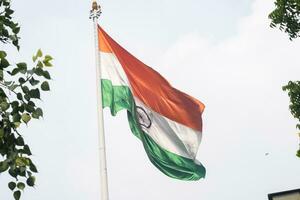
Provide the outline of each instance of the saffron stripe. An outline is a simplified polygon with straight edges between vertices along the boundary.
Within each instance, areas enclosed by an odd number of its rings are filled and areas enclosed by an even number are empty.
[[[105,45],[105,47],[100,47],[100,51],[107,52],[112,52],[117,58],[123,68],[131,87],[133,95],[141,100],[146,106],[172,120],[187,126],[198,131],[202,131],[202,119],[201,115],[204,109],[204,104],[192,97],[174,88],[157,72],[137,59],[118,44],[100,27],[99,27],[98,31],[100,43]]]

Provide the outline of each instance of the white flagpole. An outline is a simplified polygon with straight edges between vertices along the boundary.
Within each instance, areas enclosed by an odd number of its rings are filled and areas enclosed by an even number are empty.
[[[100,168],[101,196],[101,200],[109,200],[108,185],[107,170],[106,159],[105,140],[104,129],[103,110],[102,106],[101,85],[101,75],[100,64],[101,66],[100,57],[99,47],[98,30],[98,18],[100,17],[101,13],[101,7],[97,4],[96,0],[93,0],[92,5],[92,9],[90,14],[90,18],[93,19],[94,27],[95,49],[96,74],[97,104],[98,121],[99,143]]]

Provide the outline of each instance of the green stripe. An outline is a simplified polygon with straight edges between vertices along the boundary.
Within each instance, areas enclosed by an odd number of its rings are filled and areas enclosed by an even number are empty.
[[[174,178],[182,180],[198,180],[205,177],[205,168],[200,164],[196,164],[194,160],[183,157],[168,151],[159,146],[150,136],[142,131],[136,117],[135,104],[131,91],[128,86],[113,86],[111,80],[101,79],[102,91],[102,97],[103,107],[109,107],[112,115],[115,116],[117,112],[123,109],[127,109],[127,115],[131,130],[143,143],[146,152],[151,162],[162,172],[168,176]]]

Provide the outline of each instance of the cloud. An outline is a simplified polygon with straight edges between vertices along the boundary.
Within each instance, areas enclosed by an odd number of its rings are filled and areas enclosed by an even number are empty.
[[[192,32],[181,38],[167,50],[161,60],[161,67],[159,71],[167,77],[173,85],[202,100],[206,105],[204,116],[204,135],[199,154],[199,160],[203,161],[208,170],[207,179],[208,185],[217,182],[220,187],[224,184],[237,188],[245,194],[248,192],[240,188],[240,184],[249,186],[259,180],[263,181],[260,188],[253,188],[256,192],[248,199],[264,199],[267,193],[290,188],[297,187],[294,174],[298,174],[299,163],[295,155],[299,142],[296,135],[295,123],[288,109],[289,100],[286,93],[280,88],[290,80],[299,80],[300,66],[299,54],[300,50],[300,39],[291,42],[286,34],[276,29],[270,29],[267,16],[273,8],[272,1],[254,1],[252,7],[252,14],[239,20],[236,34],[230,38],[216,43],[209,38],[203,37],[199,32]],[[224,188],[215,188],[228,199],[238,199],[239,194],[233,194],[225,185]],[[217,199],[219,194],[205,196],[209,199]],[[270,153],[270,157],[263,156],[266,152]],[[264,179],[263,177],[270,177],[269,181]],[[282,182],[273,182],[279,178]],[[285,173],[278,175],[282,169]]]

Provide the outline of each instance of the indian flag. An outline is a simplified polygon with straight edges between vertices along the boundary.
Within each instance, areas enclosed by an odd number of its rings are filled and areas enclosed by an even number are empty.
[[[112,115],[116,115],[119,110],[127,109],[128,120],[132,133],[140,139],[151,162],[163,173],[170,177],[182,180],[198,180],[204,177],[206,171],[200,162],[196,160],[196,156],[202,135],[202,120],[201,115],[204,109],[204,104],[192,97],[172,87],[169,82],[165,79],[157,72],[140,61],[123,48],[116,42],[99,26],[98,28],[99,48],[101,68],[101,82],[103,107],[109,107]]]

